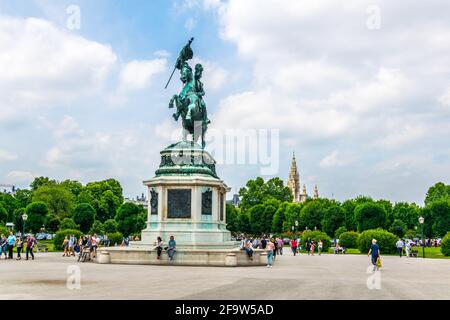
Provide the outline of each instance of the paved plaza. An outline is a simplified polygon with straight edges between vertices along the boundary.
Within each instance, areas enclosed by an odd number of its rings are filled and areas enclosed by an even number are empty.
[[[64,258],[58,253],[36,254],[36,261],[0,261],[0,299],[192,299],[196,300],[219,299],[385,299],[450,299],[450,260],[384,257],[384,268],[374,281],[373,273],[366,273],[369,263],[367,257],[359,255],[348,255],[296,256],[288,255],[278,256],[272,269],[264,267],[222,268],[206,267],[179,267],[147,266],[83,264],[77,263],[75,258]],[[67,288],[68,271],[75,270],[72,266],[79,266],[81,277],[81,288],[72,290]],[[368,278],[373,287],[381,285],[380,289],[368,289]]]

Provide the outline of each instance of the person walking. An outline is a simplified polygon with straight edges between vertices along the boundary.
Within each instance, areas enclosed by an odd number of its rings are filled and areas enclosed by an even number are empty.
[[[7,239],[8,249],[8,259],[13,259],[13,250],[15,245],[16,239],[16,238],[11,230],[10,233]]]
[[[275,245],[273,242],[273,240],[269,240],[267,243],[266,251],[267,253],[267,266],[268,268],[272,268],[274,253],[275,249]]]
[[[315,249],[315,245],[314,241],[311,241],[310,247],[311,255],[314,256]]]
[[[377,244],[377,240],[373,238],[372,243],[372,244],[368,253],[368,256],[371,256],[371,261],[373,265],[373,271],[379,270],[377,263],[379,258],[381,257],[381,255],[379,247]]]
[[[62,246],[64,250],[63,257],[68,257],[70,256],[69,241],[69,240],[67,236],[66,235],[63,241]],[[27,239],[28,241],[28,238]]]
[[[311,246],[311,241],[309,238],[306,243],[306,249],[309,257],[310,254]]]
[[[397,251],[401,259],[403,252],[404,243],[400,238],[396,243],[396,245]]]
[[[17,260],[21,260],[21,254],[23,247],[23,240],[21,236],[19,236],[16,241],[17,255],[16,261]]]
[[[34,256],[33,251],[36,241],[34,237],[35,236],[29,235],[27,236],[26,245],[26,260],[30,259],[29,258],[29,254],[31,255],[32,259],[33,260],[34,260]]]
[[[320,256],[322,252],[323,248],[323,243],[321,239],[319,239],[318,246],[318,255]]]
[[[0,238],[0,259],[3,254],[5,254],[5,259],[9,258],[7,256],[7,239],[3,233]]]
[[[277,238],[277,246],[279,255],[283,255],[283,240],[281,238]]]
[[[161,237],[157,237],[156,249],[157,253],[157,260],[160,260],[162,251],[163,251],[163,241]]]
[[[406,257],[410,258],[408,257],[410,257],[411,249],[411,245],[410,241],[406,241],[405,245]]]
[[[174,236],[170,236],[170,239],[168,243],[167,253],[169,257],[169,260],[172,261],[174,257],[174,255],[176,251],[176,242],[174,238]]]
[[[294,256],[296,256],[298,244],[296,239],[292,239],[291,242],[291,249],[293,253]]]

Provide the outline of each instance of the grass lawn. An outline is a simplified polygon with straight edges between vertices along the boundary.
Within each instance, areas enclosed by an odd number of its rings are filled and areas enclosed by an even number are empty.
[[[48,248],[48,252],[57,252],[60,250],[55,250],[53,242],[53,240],[39,240],[38,242],[38,246],[46,246]],[[37,248],[34,250],[37,251]]]
[[[430,247],[426,247],[425,250],[425,258],[436,259],[450,259],[450,256],[444,256],[442,253],[440,248]],[[361,254],[360,249],[356,249],[348,248],[346,254]],[[418,257],[422,259],[422,248],[421,247],[417,248],[414,248],[418,250]],[[328,254],[332,254],[334,253],[330,247]],[[395,256],[398,254],[385,254],[391,256]],[[366,254],[368,253],[363,253]]]

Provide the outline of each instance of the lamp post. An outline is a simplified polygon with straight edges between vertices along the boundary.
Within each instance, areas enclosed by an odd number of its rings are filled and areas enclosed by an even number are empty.
[[[28,216],[25,212],[22,216],[23,222],[22,235],[22,239],[24,238],[25,234],[25,224],[28,218]]]
[[[425,250],[424,233],[424,219],[425,221],[424,217],[420,216],[422,217],[419,217],[419,222],[421,226],[422,242],[423,254],[423,258],[425,258]]]

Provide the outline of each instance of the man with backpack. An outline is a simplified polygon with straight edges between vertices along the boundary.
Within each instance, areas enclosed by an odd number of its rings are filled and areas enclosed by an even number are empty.
[[[34,257],[33,250],[36,243],[36,239],[32,235],[28,235],[26,239],[26,260],[30,259],[29,258],[29,253],[31,256],[33,261],[34,259]]]

